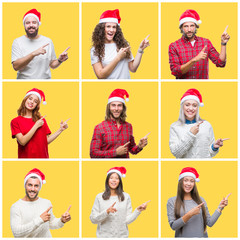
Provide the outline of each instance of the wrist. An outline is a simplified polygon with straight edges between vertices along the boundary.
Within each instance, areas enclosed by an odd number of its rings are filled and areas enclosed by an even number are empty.
[[[139,47],[138,52],[138,53],[143,54],[144,53],[143,49]]]
[[[225,44],[225,42],[221,42],[222,47],[223,46],[226,46],[227,45],[227,41]]]
[[[61,64],[63,61],[59,60],[59,58],[57,60],[59,61],[57,62]]]

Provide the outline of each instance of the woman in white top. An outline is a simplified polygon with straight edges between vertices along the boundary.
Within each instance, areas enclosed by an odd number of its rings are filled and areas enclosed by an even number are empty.
[[[137,53],[134,59],[131,53],[129,44],[124,37],[122,31],[120,27],[120,23],[121,19],[119,13],[119,9],[113,10],[108,10],[103,13],[100,18],[99,24],[95,28],[93,32],[92,37],[93,46],[91,50],[91,63],[97,78],[102,79],[130,79],[130,75],[129,70],[132,72],[136,72],[140,64],[143,52],[144,49],[149,46],[148,36],[142,41],[140,45]]]
[[[123,167],[114,167],[107,172],[107,176],[105,184],[105,192],[97,195],[91,212],[90,219],[94,224],[98,224],[97,229],[97,238],[127,238],[129,234],[128,229],[128,225],[136,219],[140,215],[141,211],[145,210],[147,206],[147,202],[142,204],[138,207],[132,212],[131,199],[129,195],[123,191],[123,186],[121,178],[125,177],[126,169]]]
[[[173,155],[177,158],[210,158],[215,156],[219,151],[219,147],[223,147],[223,141],[228,139],[217,139],[215,142],[213,130],[211,124],[205,120],[201,119],[199,115],[199,107],[203,106],[201,93],[196,89],[188,89],[184,94],[181,99],[181,106],[180,110],[179,119],[171,125],[170,130],[170,138],[169,143],[170,149]]]

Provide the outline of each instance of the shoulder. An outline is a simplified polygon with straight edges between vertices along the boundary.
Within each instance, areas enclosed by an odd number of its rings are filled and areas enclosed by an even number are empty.
[[[94,55],[95,47],[92,47],[90,51],[91,55]]]
[[[176,196],[169,198],[167,203],[170,204],[175,204],[176,198]]]
[[[200,198],[202,202],[206,203],[205,199],[204,198],[200,196]]]
[[[21,204],[21,200],[19,199],[18,201],[13,204],[12,203],[11,210],[17,209]]]
[[[52,206],[52,204],[50,200],[41,198],[39,196],[38,202],[39,200],[39,204],[40,204],[48,206]]]
[[[131,199],[129,194],[125,192],[123,192],[125,199]]]
[[[132,128],[132,124],[126,121],[121,124],[123,124]]]
[[[171,43],[169,46],[169,48],[173,48],[177,46],[175,45],[177,45],[182,41],[181,38],[177,40],[176,41]]]
[[[26,37],[24,35],[19,37],[15,39],[14,39],[13,43],[19,43],[17,42],[25,40]]]
[[[98,194],[97,193],[96,198],[98,200],[103,200],[102,196],[103,194],[103,192],[102,192]]]
[[[210,123],[208,121],[204,120],[203,122],[203,126],[208,127],[212,128],[210,127],[212,127]]]
[[[15,123],[20,121],[19,120],[21,119],[21,116],[19,116],[11,120],[11,123]]]
[[[40,34],[41,39],[45,41],[51,42],[52,44],[52,40],[49,38],[45,36],[41,35]]]
[[[202,42],[204,44],[211,44],[211,41],[209,39],[197,36],[197,40]]]
[[[103,128],[108,125],[108,122],[107,121],[103,121],[94,127],[96,128],[94,129],[98,129],[98,130]]]
[[[182,125],[179,121],[175,121],[177,122],[172,123],[170,127],[172,129],[183,126],[185,125]]]

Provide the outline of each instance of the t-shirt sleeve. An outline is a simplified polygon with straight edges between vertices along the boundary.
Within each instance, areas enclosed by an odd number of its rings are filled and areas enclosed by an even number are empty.
[[[128,62],[130,62],[134,60],[134,58],[132,54],[132,51],[130,57],[128,60]]]
[[[90,54],[91,56],[91,63],[92,65],[98,62],[99,62],[99,58],[94,54],[95,48],[91,48]]]
[[[50,41],[51,49],[51,60],[53,60],[57,59],[55,51],[54,46],[52,41]]]
[[[23,57],[23,54],[19,46],[17,39],[16,38],[13,42],[12,47],[12,51],[11,62],[13,62],[17,60],[18,59]]]
[[[51,130],[49,128],[47,123],[45,119],[43,119],[44,123],[43,127],[44,125],[45,127],[46,135],[47,135],[51,134]]]
[[[15,138],[15,135],[19,133],[21,133],[18,121],[16,120],[18,119],[13,119],[11,122],[11,126],[12,138]]]

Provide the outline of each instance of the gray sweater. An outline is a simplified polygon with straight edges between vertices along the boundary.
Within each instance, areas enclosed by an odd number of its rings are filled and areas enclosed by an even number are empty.
[[[177,219],[175,218],[174,209],[176,198],[177,197],[173,197],[168,200],[167,205],[167,211],[168,219],[170,226],[174,231],[175,229],[175,237],[208,237],[207,230],[205,233],[204,231],[204,227],[202,214],[202,210],[200,210],[200,214],[196,215],[192,217],[185,223],[182,218],[185,214],[186,213],[198,205],[194,200],[184,200],[185,208],[185,212],[182,208],[180,211],[181,218]],[[210,216],[207,205],[205,200],[201,197],[202,202],[206,203],[204,204],[206,211],[207,222],[207,226],[212,227],[218,219],[221,214],[221,213],[216,210],[213,214],[214,215]],[[179,230],[182,228],[182,231]]]

